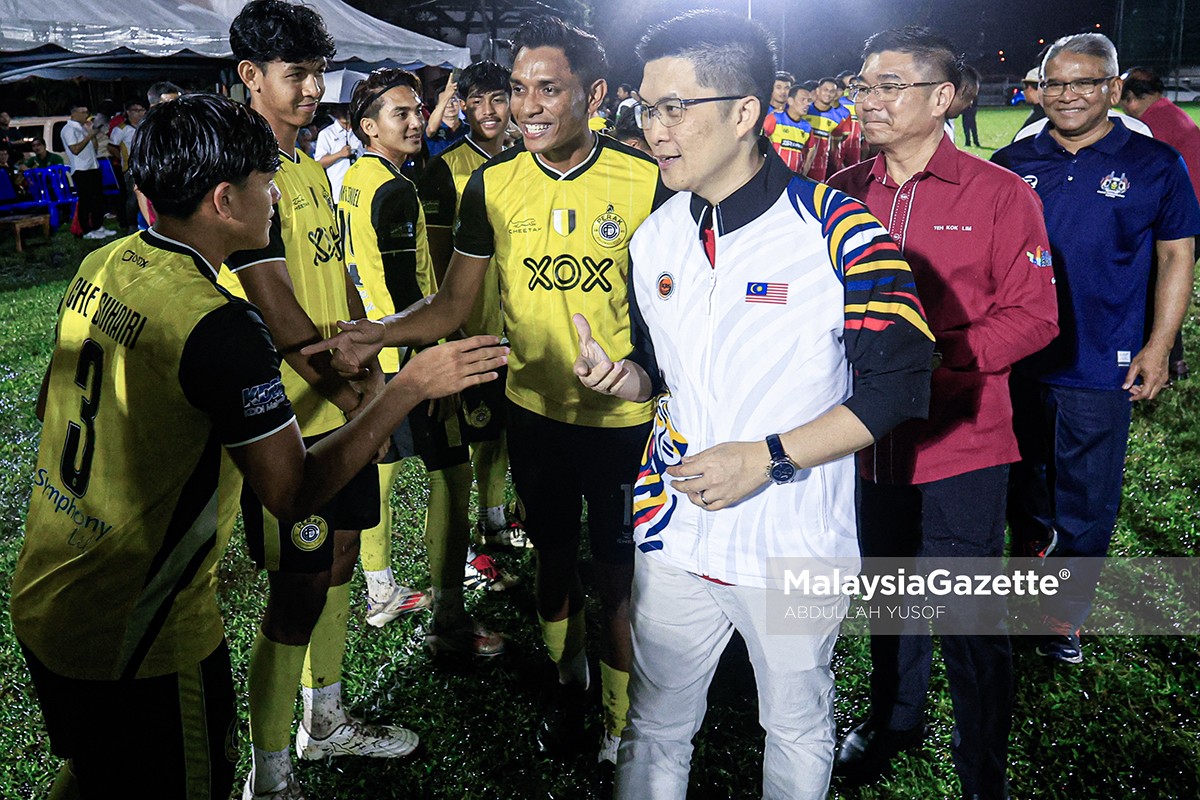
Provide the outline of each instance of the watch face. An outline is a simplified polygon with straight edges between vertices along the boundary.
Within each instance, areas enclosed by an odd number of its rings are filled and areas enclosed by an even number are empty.
[[[785,461],[773,463],[771,466],[770,475],[773,481],[778,484],[790,482],[793,478],[796,471],[794,465],[785,460]]]

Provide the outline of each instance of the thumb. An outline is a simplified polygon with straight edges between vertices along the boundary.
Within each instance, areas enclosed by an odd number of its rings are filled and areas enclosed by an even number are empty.
[[[589,322],[582,314],[577,313],[573,315],[573,321],[577,331],[579,338],[581,349],[584,349],[588,343],[592,341],[593,337]]]
[[[338,320],[337,323],[339,330],[346,332],[354,331],[357,327],[357,320]]]

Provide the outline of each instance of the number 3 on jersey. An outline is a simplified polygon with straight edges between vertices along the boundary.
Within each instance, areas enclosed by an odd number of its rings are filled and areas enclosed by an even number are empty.
[[[96,433],[94,424],[100,403],[104,353],[103,348],[92,339],[86,339],[81,349],[75,377],[75,384],[86,393],[80,403],[80,422],[72,421],[68,423],[60,469],[63,483],[76,496],[82,497],[87,490],[95,447]]]

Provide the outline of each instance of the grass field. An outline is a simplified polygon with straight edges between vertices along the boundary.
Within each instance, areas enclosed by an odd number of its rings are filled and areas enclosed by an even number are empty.
[[[531,558],[499,554],[503,566],[522,575],[525,583],[505,595],[470,597],[475,615],[513,638],[517,652],[485,663],[432,662],[421,646],[425,618],[397,621],[380,631],[365,625],[359,612],[351,620],[345,683],[352,710],[368,719],[403,723],[419,732],[426,746],[416,756],[396,762],[353,760],[299,765],[309,798],[583,798],[591,796],[592,739],[581,756],[559,764],[538,759],[531,736],[542,687],[548,679],[533,613]],[[1014,798],[1200,798],[1200,644],[1195,639],[1084,637],[1086,662],[1080,669],[1051,668],[1022,640],[1016,640],[1017,693],[1009,766]],[[56,768],[8,618],[9,580],[19,551],[38,434],[32,403],[51,350],[53,318],[59,296],[87,245],[60,234],[51,245],[32,246],[25,256],[0,256],[0,514],[0,715],[0,798],[44,797]],[[1114,553],[1191,556],[1200,548],[1200,377],[1169,388],[1156,402],[1136,407],[1123,502]],[[749,798],[761,795],[762,734],[757,724],[754,685],[742,649],[728,652],[712,691],[708,718],[695,746],[693,798]],[[929,709],[931,736],[925,747],[901,757],[891,778],[871,789],[834,788],[831,797],[864,800],[953,798],[959,793],[950,758],[951,708],[942,670],[936,660]],[[244,687],[247,655],[267,591],[236,537],[221,569],[223,605],[238,685]],[[410,463],[392,500],[397,513],[395,566],[401,580],[419,586],[427,581],[421,533],[426,491],[421,471]],[[866,710],[869,661],[866,638],[843,637],[835,657],[839,735]],[[1005,144],[1025,114],[1023,109],[983,109],[978,117],[982,138],[990,146]],[[1190,352],[1200,354],[1200,329],[1193,304],[1185,330]],[[131,775],[130,797],[148,796]],[[355,598],[362,598],[362,580],[354,579]],[[101,720],[95,735],[106,735]]]

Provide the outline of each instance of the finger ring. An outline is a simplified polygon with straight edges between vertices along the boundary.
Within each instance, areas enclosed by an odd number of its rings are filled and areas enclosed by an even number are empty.
[[[703,489],[699,493],[700,499],[703,505],[708,506],[710,502],[706,500]]]

